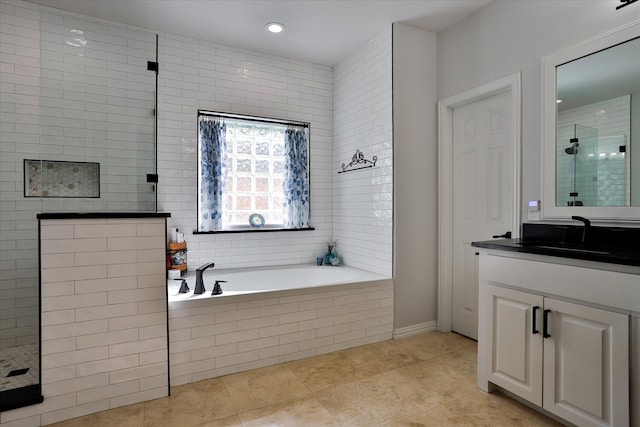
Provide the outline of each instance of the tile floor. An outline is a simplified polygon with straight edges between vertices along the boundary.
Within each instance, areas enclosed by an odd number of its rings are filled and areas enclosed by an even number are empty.
[[[476,343],[459,335],[432,332],[398,340],[392,340],[172,388],[171,397],[115,409],[55,424],[56,427],[99,426],[123,426],[138,427],[165,426],[192,427],[302,426],[306,427],[325,426],[543,426],[561,425],[548,418],[498,393],[486,394],[476,388]]]
[[[36,344],[29,344],[20,346],[0,348],[0,391],[5,391],[38,383],[39,365],[39,359],[38,352],[40,347]],[[28,368],[28,371],[23,374],[12,376],[7,376],[13,371]]]

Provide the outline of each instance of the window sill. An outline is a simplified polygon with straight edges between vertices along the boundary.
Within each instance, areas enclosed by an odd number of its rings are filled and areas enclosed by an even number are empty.
[[[241,233],[245,233],[268,232],[281,232],[304,231],[311,231],[316,229],[313,227],[309,227],[305,228],[292,229],[286,228],[242,228],[230,229],[214,231],[200,231],[194,230],[193,233],[194,235],[199,234],[199,235],[206,234],[218,234]]]

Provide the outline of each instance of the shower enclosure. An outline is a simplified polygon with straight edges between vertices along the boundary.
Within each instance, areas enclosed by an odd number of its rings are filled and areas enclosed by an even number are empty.
[[[556,166],[557,184],[557,206],[595,206],[597,198],[595,190],[597,183],[596,158],[598,133],[596,129],[581,125],[575,124],[574,125],[558,128],[557,141],[557,162]]]
[[[47,317],[50,307],[40,307],[38,231],[37,213],[48,212],[156,212],[156,142],[157,38],[156,34],[105,21],[82,19],[58,10],[42,6],[38,10],[38,28],[23,37],[31,37],[28,45],[38,47],[26,49],[16,40],[16,46],[6,45],[14,53],[7,56],[9,63],[3,70],[3,82],[20,82],[1,86],[2,138],[0,146],[0,333],[0,412],[41,401],[40,379],[42,370],[57,368],[40,366],[40,313]],[[74,344],[61,335],[58,348],[52,351],[62,353],[75,349]],[[3,11],[3,23],[17,18],[7,9]]]
[[[556,199],[557,206],[630,206],[630,160],[626,149],[627,145],[625,134],[601,136],[598,129],[578,124],[573,125],[559,127],[557,132],[556,173],[557,178]]]

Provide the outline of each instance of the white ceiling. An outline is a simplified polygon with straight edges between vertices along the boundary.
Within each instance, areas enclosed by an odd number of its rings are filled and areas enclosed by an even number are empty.
[[[253,0],[29,0],[43,5],[148,29],[196,38],[291,58],[295,58],[326,65],[334,65],[363,44],[379,31],[395,21],[438,33],[488,4],[490,0]],[[264,26],[272,20],[286,25],[286,32],[277,35],[266,33]]]

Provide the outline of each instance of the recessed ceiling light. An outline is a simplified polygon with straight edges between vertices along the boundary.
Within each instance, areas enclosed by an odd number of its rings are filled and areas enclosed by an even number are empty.
[[[270,23],[269,23],[265,26],[266,30],[272,33],[280,33],[284,31],[286,27],[282,24],[276,22],[272,22]]]
[[[557,99],[556,103],[557,101],[557,103],[561,103],[564,101],[561,99]]]

